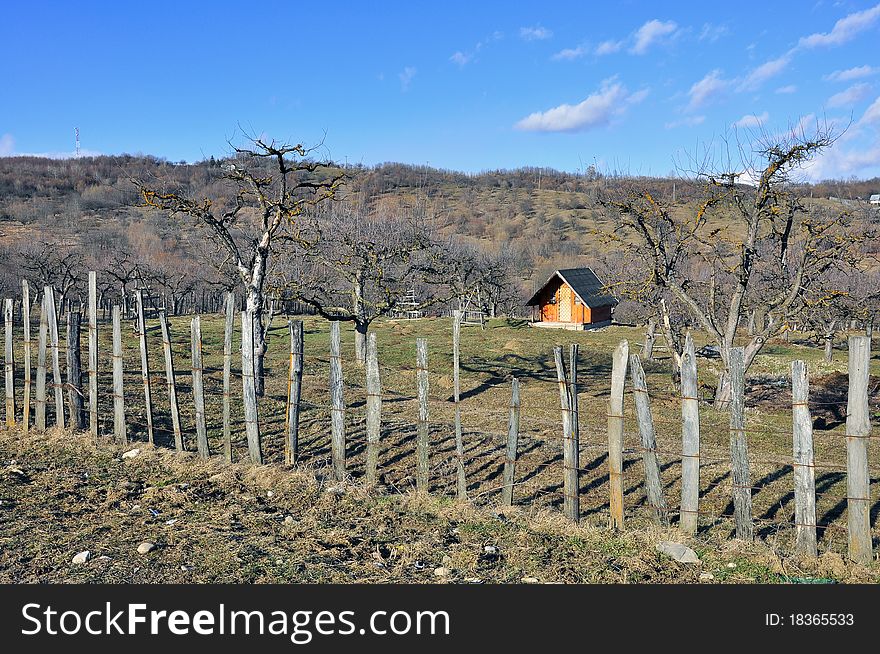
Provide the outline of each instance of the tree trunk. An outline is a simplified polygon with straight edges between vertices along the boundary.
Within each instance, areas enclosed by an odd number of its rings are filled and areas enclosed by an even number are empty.
[[[266,340],[266,330],[263,324],[263,295],[260,289],[252,287],[247,290],[247,312],[253,316],[254,369],[255,392],[257,397],[263,397],[265,390],[265,376],[264,359],[267,347]]]
[[[833,362],[833,333],[826,333],[824,339],[824,360],[827,362]]]
[[[655,334],[656,322],[653,317],[648,321],[643,348],[643,359],[650,362],[653,358],[653,351],[655,339]]]

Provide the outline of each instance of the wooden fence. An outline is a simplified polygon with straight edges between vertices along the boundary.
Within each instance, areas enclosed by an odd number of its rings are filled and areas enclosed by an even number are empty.
[[[77,310],[68,312],[66,323],[66,381],[62,380],[61,353],[54,288],[45,287],[39,311],[35,389],[31,390],[31,302],[27,282],[23,283],[19,317],[23,326],[24,406],[16,406],[14,344],[15,300],[3,302],[5,426],[45,431],[50,389],[54,399],[54,425],[88,431],[100,440],[98,408],[98,329],[95,273],[89,273],[87,390],[83,390],[80,347],[81,315]],[[623,340],[613,352],[607,418],[607,453],[609,526],[624,529],[623,444],[626,376],[629,372],[644,469],[644,490],[653,519],[662,526],[670,526],[674,512],[664,490],[650,394],[641,360]],[[868,397],[871,338],[853,335],[849,340],[849,382],[846,417],[846,495],[848,556],[863,564],[873,560],[868,452],[871,431]],[[791,365],[795,549],[807,556],[817,556],[816,482],[807,367],[802,360]],[[241,398],[234,398],[231,387],[235,299],[231,293],[226,297],[223,353],[222,458],[233,462],[231,406],[241,401],[249,460],[256,465],[264,463],[264,447],[254,373],[254,317],[246,311],[239,314],[241,341]],[[700,509],[700,406],[697,395],[697,362],[689,333],[681,357],[681,451],[682,477],[678,527],[688,536],[697,532]],[[578,397],[578,346],[569,347],[567,360],[561,345],[553,353],[560,400],[562,463],[559,467],[565,516],[574,523],[581,519],[580,415]],[[729,412],[731,491],[736,538],[747,540],[755,538],[750,461],[747,445],[742,348],[733,348],[730,364],[732,395]],[[347,464],[346,404],[339,322],[330,323],[329,395],[332,477],[337,483],[352,479]],[[429,342],[419,337],[414,346],[417,410],[414,465],[417,491],[431,490],[429,386]],[[288,326],[289,361],[284,429],[284,462],[298,464],[304,352],[303,324],[293,320]],[[367,339],[366,379],[366,462],[363,481],[372,486],[380,479],[379,449],[383,396],[375,333]],[[206,420],[203,347],[200,316],[191,319],[190,367],[198,455],[205,458],[219,453],[210,451]],[[112,306],[112,373],[113,439],[121,445],[129,442],[122,335],[122,309]],[[503,483],[498,489],[502,505],[515,504],[521,411],[520,382],[515,377],[511,379],[507,430],[503,453]],[[467,470],[461,426],[459,369],[460,315],[453,318],[454,462],[457,498],[467,499]],[[158,314],[174,448],[184,450],[175,365],[166,315]],[[152,339],[138,293],[136,316],[147,440],[153,443],[155,430],[148,339]]]

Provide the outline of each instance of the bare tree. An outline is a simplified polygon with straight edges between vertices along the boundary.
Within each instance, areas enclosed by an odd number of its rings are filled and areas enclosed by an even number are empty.
[[[819,128],[808,138],[801,129],[782,136],[762,135],[751,159],[740,146],[740,166],[725,165],[721,173],[706,173],[707,166],[696,171],[704,183],[703,194],[695,206],[673,206],[644,188],[631,187],[614,196],[604,195],[599,200],[617,223],[612,239],[644,262],[647,274],[641,283],[668,291],[715,341],[725,366],[716,390],[716,406],[725,406],[729,398],[729,358],[741,320],[750,304],[763,306],[768,318],[745,342],[745,365],[747,370],[768,338],[778,333],[790,318],[800,310],[805,293],[821,284],[825,271],[853,254],[856,236],[849,232],[850,215],[845,211],[831,213],[814,204],[805,204],[790,184],[792,174],[834,143],[835,137],[828,128]]]
[[[264,362],[267,326],[264,319],[265,303],[264,291],[271,258],[283,228],[296,221],[306,208],[335,197],[345,175],[327,163],[311,160],[314,149],[255,138],[250,140],[251,148],[234,148],[237,156],[226,167],[224,177],[232,192],[232,200],[221,197],[192,199],[182,191],[161,190],[141,180],[135,181],[146,205],[176,215],[185,215],[196,221],[209,231],[226,260],[236,271],[244,291],[247,309],[253,317],[256,392],[261,397],[264,391]]]

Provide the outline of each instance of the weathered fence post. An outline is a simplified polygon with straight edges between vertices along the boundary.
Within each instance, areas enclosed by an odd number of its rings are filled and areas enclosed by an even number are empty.
[[[333,475],[336,481],[343,481],[345,477],[346,454],[345,433],[345,410],[341,355],[340,326],[338,321],[331,321],[330,326],[330,375],[329,379],[331,404],[331,443]]]
[[[731,395],[730,410],[730,444],[732,473],[733,497],[736,529],[736,537],[743,540],[753,540],[753,531],[751,486],[744,413],[744,351],[740,346],[730,349],[729,362]]]
[[[513,506],[513,491],[515,483],[515,471],[517,454],[520,418],[520,400],[519,381],[514,377],[511,382],[511,398],[509,408],[509,414],[506,457],[503,472],[502,504],[506,506]]]
[[[165,310],[159,311],[159,321],[163,344],[163,349],[168,397],[169,397],[170,411],[172,422],[172,426],[176,449],[179,453],[184,450],[184,445],[183,441],[176,387],[170,332],[168,326]]]
[[[566,517],[573,522],[578,523],[580,514],[579,505],[579,468],[578,444],[574,437],[571,408],[572,402],[571,394],[568,385],[562,347],[557,345],[554,349],[554,354],[560,397],[563,433],[563,493],[564,497],[563,510]]]
[[[143,292],[139,288],[136,293],[136,304],[141,366],[141,373],[144,392],[148,442],[153,445],[154,441],[153,418],[152,407],[150,374],[147,345],[146,336],[146,325],[143,301]]]
[[[467,500],[466,472],[464,462],[464,451],[461,418],[460,391],[460,343],[461,323],[463,315],[462,311],[456,309],[453,313],[453,384],[456,466],[457,482],[457,499],[462,500]]]
[[[89,388],[89,428],[93,439],[97,440],[99,427],[98,412],[98,342],[97,309],[97,292],[96,271],[88,271],[88,333],[89,355],[88,366]]]
[[[113,328],[112,336],[113,340],[112,361],[114,413],[114,436],[117,443],[123,445],[127,444],[127,430],[125,420],[124,397],[124,381],[123,358],[121,327],[121,311],[119,305],[114,305],[112,309],[112,318]]]
[[[416,345],[417,391],[419,404],[418,417],[416,451],[417,457],[416,480],[416,487],[418,492],[429,492],[429,437],[428,414],[428,380],[427,357],[427,340],[423,338],[417,338]]]
[[[796,549],[799,553],[812,557],[817,557],[815,478],[813,447],[812,420],[809,409],[809,391],[807,369],[804,361],[796,360],[791,363],[792,387],[793,459],[795,486],[795,501]]]
[[[578,344],[571,344],[569,348],[569,392],[571,400],[572,430],[572,434],[573,438],[578,445],[576,464],[578,468],[580,467],[579,436],[579,405],[578,382],[578,360],[579,348]]]
[[[847,473],[848,556],[857,563],[868,564],[872,559],[872,541],[870,525],[870,481],[868,465],[868,442],[871,432],[870,416],[868,402],[868,389],[871,339],[865,336],[850,336],[849,341],[849,384],[846,425]]]
[[[378,482],[378,461],[381,426],[382,396],[376,337],[375,333],[368,334],[366,357],[366,435],[367,441],[366,464],[366,483],[371,486]]]
[[[684,533],[692,535],[696,533],[698,525],[699,484],[700,470],[700,428],[696,357],[692,336],[688,330],[685,339],[684,350],[681,361],[681,405],[682,427],[682,476],[681,499],[679,526]]]
[[[4,316],[5,336],[4,341],[5,367],[5,409],[6,413],[5,420],[7,427],[15,426],[16,420],[14,382],[13,320],[13,299],[7,298],[4,303]]]
[[[59,334],[54,294],[54,288],[47,285],[44,290],[47,300],[47,310],[49,330],[50,350],[52,361],[53,383],[56,415],[55,424],[63,429],[65,425],[63,390],[63,384],[60,365],[60,357]]]
[[[263,464],[263,459],[258,414],[255,379],[254,345],[253,332],[254,324],[252,312],[247,311],[241,312],[242,354],[242,386],[245,423],[250,460],[254,463]]]
[[[206,459],[210,456],[206,430],[206,422],[203,377],[203,363],[200,319],[200,315],[195,315],[191,321],[191,342],[192,364],[193,395],[194,399],[197,442],[197,449],[201,458]]]
[[[656,321],[652,316],[647,323],[645,337],[642,350],[642,354],[645,360],[649,361],[653,360],[653,353],[656,336],[655,337],[656,329]]]
[[[35,428],[39,431],[45,431],[47,424],[46,416],[47,394],[46,390],[47,372],[48,311],[45,295],[41,303],[38,342],[35,417]]]
[[[30,290],[29,283],[23,279],[22,282],[22,319],[24,343],[24,381],[23,398],[22,425],[25,432],[29,431],[30,421],[31,388],[32,384],[31,372],[32,360],[31,326],[30,323]]]
[[[304,339],[303,324],[301,320],[289,322],[290,352],[286,420],[286,427],[287,437],[285,445],[285,460],[288,465],[297,463],[299,456],[299,430],[300,408],[304,355]]]
[[[615,349],[612,356],[611,390],[609,400],[607,422],[609,456],[608,454],[609,471],[610,515],[609,528],[614,529],[623,529],[624,522],[623,484],[624,396],[624,387],[629,355],[628,340],[622,340]]]
[[[225,309],[223,371],[223,394],[222,417],[223,422],[222,431],[224,454],[224,459],[228,464],[233,462],[231,431],[231,370],[234,321],[235,295],[231,291],[226,294]]]
[[[76,430],[85,430],[85,421],[84,402],[82,390],[82,375],[80,342],[81,322],[81,314],[77,311],[70,311],[67,316],[67,329],[66,333],[67,351],[66,363],[67,367],[67,379],[68,403],[71,427]]]
[[[639,356],[631,353],[629,362],[638,424],[642,448],[642,456],[644,465],[646,494],[648,503],[658,523],[663,526],[669,526],[668,510],[662,487],[659,462],[657,454],[656,437],[644,371]]]

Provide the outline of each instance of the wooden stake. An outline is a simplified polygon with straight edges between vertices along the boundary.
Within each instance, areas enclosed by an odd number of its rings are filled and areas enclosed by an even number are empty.
[[[29,430],[30,424],[30,412],[32,379],[31,375],[32,369],[32,350],[30,316],[30,290],[29,283],[23,279],[22,282],[22,322],[24,334],[24,382],[23,399],[22,422],[23,429],[25,433]]]
[[[805,362],[797,360],[791,363],[792,379],[793,452],[793,463],[795,482],[795,510],[796,538],[795,547],[798,552],[810,557],[817,557],[815,478],[813,447],[812,420],[809,409],[809,394],[807,370]]]
[[[870,525],[870,481],[868,465],[868,444],[871,434],[870,416],[868,402],[868,390],[870,355],[870,339],[865,336],[850,336],[849,341],[849,382],[846,427],[847,465],[848,554],[850,559],[858,563],[867,564],[872,560],[872,541]]]
[[[46,286],[44,290],[47,300],[47,309],[50,345],[50,352],[52,360],[53,383],[55,403],[55,425],[63,429],[65,425],[63,386],[60,364],[60,355],[59,334],[54,294],[54,289],[50,286]]]
[[[515,475],[520,419],[520,396],[519,381],[514,377],[511,382],[511,398],[509,408],[509,413],[506,458],[504,466],[503,475],[502,505],[513,506],[513,493],[515,482]]]
[[[153,445],[154,441],[153,416],[152,410],[150,374],[146,336],[146,326],[142,290],[138,289],[136,292],[136,302],[137,318],[141,364],[141,373],[144,391],[147,428],[148,442]]]
[[[170,332],[167,322],[166,314],[163,310],[159,312],[159,320],[163,343],[163,349],[165,368],[167,388],[169,400],[171,418],[176,450],[180,452],[184,451],[184,446],[176,388],[176,384],[173,360],[173,356]]]
[[[645,472],[645,484],[647,499],[656,520],[662,526],[669,526],[668,512],[660,475],[660,468],[657,452],[656,437],[644,372],[639,356],[631,353],[629,361],[638,424],[642,446],[642,455]]]
[[[568,385],[562,347],[558,346],[554,348],[554,354],[560,398],[563,430],[563,473],[564,515],[571,521],[577,523],[580,515],[579,502],[578,444],[574,437],[571,403],[571,395]]]
[[[245,310],[241,313],[242,333],[242,379],[244,414],[249,454],[252,463],[262,464],[263,460],[255,383],[255,374],[253,328],[253,318],[251,312]]]
[[[84,430],[86,425],[85,421],[84,400],[82,390],[82,375],[80,342],[81,322],[81,314],[77,311],[70,311],[67,316],[67,329],[66,333],[67,351],[67,384],[68,406],[70,417],[71,428],[79,431]]]
[[[303,370],[304,342],[303,322],[298,320],[288,323],[290,343],[290,352],[286,422],[287,439],[285,445],[285,462],[290,465],[297,463],[299,458],[299,441],[298,437],[299,429],[300,406]]]
[[[88,335],[89,353],[88,366],[89,388],[89,428],[93,439],[97,440],[99,431],[98,408],[98,352],[97,297],[96,271],[88,271]]]
[[[681,403],[682,426],[682,480],[680,518],[679,525],[684,533],[692,535],[696,533],[698,524],[699,483],[700,471],[700,427],[696,355],[691,332],[687,332],[682,356],[681,375]]]
[[[193,394],[194,398],[197,442],[197,448],[201,459],[208,459],[210,455],[206,429],[203,377],[203,362],[200,320],[200,316],[196,314],[191,321],[191,343]]]
[[[417,457],[416,480],[416,488],[418,492],[429,492],[429,437],[428,414],[428,380],[427,357],[427,340],[423,338],[417,338],[416,345],[417,391],[419,404],[416,451]]]
[[[7,298],[4,303],[4,314],[5,336],[4,341],[5,367],[5,420],[7,427],[13,427],[16,423],[16,419],[14,383],[13,318],[13,299]]]
[[[366,465],[366,484],[375,485],[378,481],[378,461],[381,427],[382,393],[379,369],[376,336],[372,331],[368,336],[366,358],[366,389],[367,393],[366,406],[366,434],[367,442]]]
[[[331,442],[333,474],[336,481],[343,481],[345,478],[346,458],[344,385],[342,373],[340,331],[339,321],[332,321],[330,325],[330,386],[331,408]]]
[[[45,295],[41,303],[38,342],[35,417],[35,428],[39,431],[45,431],[47,424],[46,416],[47,394],[47,352],[48,330],[48,309]]]
[[[731,392],[730,415],[730,442],[734,507],[737,539],[753,540],[753,531],[751,486],[744,412],[744,348],[738,347],[730,349],[730,359],[729,363]]]
[[[222,411],[224,460],[228,463],[233,463],[233,456],[231,432],[231,377],[232,347],[234,324],[235,294],[231,291],[226,294],[225,311],[223,370],[223,406]]]
[[[112,309],[113,339],[112,364],[113,380],[114,418],[114,437],[117,443],[123,445],[127,444],[127,429],[125,419],[124,396],[124,379],[121,325],[121,313],[119,305],[114,305]]]
[[[456,450],[457,498],[463,501],[467,499],[466,471],[464,461],[464,450],[461,417],[460,392],[460,337],[463,314],[461,310],[455,310],[453,314],[453,368],[454,404],[455,446]]]
[[[610,529],[624,529],[623,478],[624,406],[624,388],[627,369],[629,352],[628,341],[622,340],[615,349],[612,358],[612,364],[611,387],[608,410],[609,478],[610,506]]]

